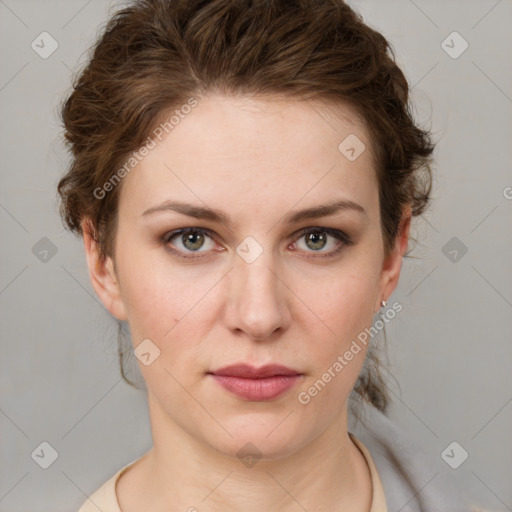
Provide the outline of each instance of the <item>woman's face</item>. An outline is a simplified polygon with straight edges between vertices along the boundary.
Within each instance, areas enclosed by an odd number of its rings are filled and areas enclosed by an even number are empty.
[[[323,432],[345,426],[347,399],[365,360],[366,346],[332,376],[332,368],[373,320],[382,299],[387,299],[397,283],[408,231],[391,256],[385,260],[379,210],[378,185],[367,132],[349,107],[340,107],[336,118],[333,107],[317,101],[263,100],[214,96],[202,99],[124,179],[119,208],[119,220],[115,251],[116,275],[111,260],[92,282],[107,308],[119,319],[127,319],[138,351],[139,364],[147,385],[154,431],[171,427],[218,451],[235,456],[249,442],[269,458],[290,454],[318,438]],[[277,363],[297,372],[298,377],[268,379],[266,383],[228,378],[223,380],[236,388],[249,381],[242,395],[228,389],[210,373],[239,362],[258,367]],[[307,391],[330,369],[332,378],[316,393]],[[320,210],[337,202],[338,206],[327,212]]]

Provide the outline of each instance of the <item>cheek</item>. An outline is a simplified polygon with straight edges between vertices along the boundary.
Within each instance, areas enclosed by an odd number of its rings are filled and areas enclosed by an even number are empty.
[[[218,319],[216,309],[222,301],[222,276],[225,272],[213,270],[207,271],[199,265],[194,268],[188,267],[185,272],[182,265],[172,264],[162,255],[154,255],[151,262],[142,263],[136,256],[126,262],[124,288],[123,292],[132,339],[135,350],[143,340],[149,339],[156,347],[155,352],[159,356],[147,367],[140,360],[139,367],[149,390],[164,404],[171,400],[187,400],[181,385],[188,387],[199,382],[211,363],[211,355],[216,349],[210,345],[212,338],[212,332]]]
[[[300,403],[305,403],[320,415],[325,415],[327,410],[331,420],[338,412],[341,406],[348,397],[357,380],[365,360],[368,348],[367,329],[372,325],[373,315],[373,301],[375,293],[375,277],[368,273],[339,273],[337,279],[331,279],[328,286],[324,287],[324,292],[315,296],[315,306],[321,320],[314,318],[308,327],[308,339],[315,341],[306,348],[311,355],[312,371],[310,376],[301,388]]]
[[[215,271],[206,272],[200,265],[186,268],[171,261],[164,248],[153,248],[149,251],[132,252],[126,259],[120,261],[119,266],[122,271],[122,288],[121,292],[132,332],[140,336],[162,341],[173,336],[174,332],[180,328],[180,324],[197,325],[197,318],[205,314],[204,305],[209,300],[204,300],[221,276]],[[190,322],[193,317],[196,322]],[[134,337],[134,343],[138,340]]]
[[[378,291],[378,282],[379,276],[374,266],[363,257],[359,257],[357,262],[352,263],[347,261],[336,270],[332,270],[317,279],[312,287],[313,281],[300,281],[297,293],[312,312],[308,314],[312,327],[316,322],[319,334],[325,338],[337,339],[339,345],[348,342],[350,337],[355,335],[372,323],[375,297]]]
[[[321,409],[338,410],[341,404],[348,396],[355,383],[363,365],[368,349],[367,329],[371,327],[373,319],[373,306],[378,287],[379,274],[374,255],[358,253],[357,258],[348,260],[335,272],[331,272],[320,280],[321,286],[315,287],[316,293],[308,292],[305,286],[298,295],[305,298],[304,302],[316,313],[319,318],[309,314],[311,319],[307,327],[309,339],[316,341],[308,347],[313,363],[311,377],[302,389],[306,393],[305,397]]]
[[[199,342],[206,338],[208,329],[211,324],[206,306],[208,302],[206,295],[212,284],[209,277],[206,283],[197,280],[191,287],[189,276],[152,266],[150,272],[142,272],[134,268],[130,278],[125,283],[125,300],[133,343],[135,348],[144,340],[149,339],[158,349],[158,356],[151,365],[138,364],[149,389],[161,399],[180,396],[182,390],[178,382],[184,385],[197,379],[204,370],[203,365],[198,363],[201,359],[201,352],[204,348]]]

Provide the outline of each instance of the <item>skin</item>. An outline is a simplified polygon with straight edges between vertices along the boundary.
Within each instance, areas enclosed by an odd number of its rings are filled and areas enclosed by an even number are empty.
[[[275,97],[261,98],[218,96],[206,97],[123,179],[114,259],[102,260],[84,218],[84,244],[92,286],[111,314],[130,325],[135,348],[148,337],[161,353],[149,366],[138,362],[147,385],[153,448],[119,478],[116,490],[122,512],[141,511],[300,511],[369,510],[373,493],[368,464],[347,434],[347,401],[364,361],[367,346],[305,406],[298,401],[298,393],[307,390],[348,348],[359,333],[372,326],[373,316],[396,288],[409,237],[411,210],[405,208],[398,237],[391,253],[385,257],[379,210],[378,186],[369,138],[363,123],[347,105],[333,106],[315,99],[305,102]],[[303,373],[299,384],[278,398],[265,402],[246,401],[221,387],[205,373],[241,361],[257,366],[277,362]],[[221,210],[232,219],[233,226],[207,219],[197,219],[171,210],[142,215],[144,211],[169,199]],[[363,205],[366,215],[349,208],[332,215],[289,224],[282,218],[287,214],[342,198]],[[321,258],[343,243],[329,233],[319,242],[300,234],[301,227],[338,229],[349,235],[353,245],[343,245],[339,254]],[[213,234],[185,245],[180,234],[167,243],[160,240],[167,232],[188,227],[208,229]],[[356,134],[367,148],[355,161],[349,161],[337,147],[350,134]],[[240,243],[251,235],[264,251],[250,264],[235,252]],[[251,468],[242,463],[236,453],[250,441],[262,456]],[[165,249],[171,247],[195,259],[181,258]]]

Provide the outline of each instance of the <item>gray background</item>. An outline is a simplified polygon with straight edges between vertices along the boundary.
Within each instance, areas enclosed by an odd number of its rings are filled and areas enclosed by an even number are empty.
[[[355,0],[350,3],[392,43],[412,87],[417,119],[433,129],[438,144],[434,203],[425,220],[415,222],[413,232],[420,241],[413,253],[418,258],[405,260],[399,285],[389,302],[400,301],[405,309],[387,326],[391,369],[401,386],[393,388],[394,404],[389,415],[406,428],[415,442],[430,455],[439,472],[436,479],[450,474],[474,502],[493,510],[512,510],[512,340],[512,199],[511,163],[512,159],[512,2],[508,0]],[[1,348],[0,359],[0,512],[76,511],[88,495],[125,464],[139,457],[152,446],[145,395],[122,382],[118,368],[116,339],[117,324],[96,297],[88,279],[82,241],[64,231],[57,213],[56,186],[69,161],[59,138],[57,111],[62,96],[69,90],[73,71],[78,69],[107,16],[120,3],[97,0],[0,0],[0,131],[1,172],[0,207],[1,242],[0,281]],[[458,469],[450,469],[440,454],[454,440],[470,454]],[[59,43],[56,51],[44,60],[30,45],[45,30]],[[48,470],[40,467],[31,455],[46,440],[59,454]],[[454,59],[441,44],[455,30],[470,44],[467,50]],[[452,53],[461,50],[461,39],[448,40]],[[55,246],[56,254],[42,252],[50,242]]]

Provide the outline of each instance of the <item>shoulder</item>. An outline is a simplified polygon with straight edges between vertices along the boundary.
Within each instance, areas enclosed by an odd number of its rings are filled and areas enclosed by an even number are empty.
[[[441,476],[434,462],[419,446],[415,445],[404,430],[399,425],[373,406],[367,403],[361,402],[356,404],[360,419],[355,418],[352,409],[349,418],[349,431],[360,439],[370,453],[382,482],[388,510],[402,510],[406,507],[409,512],[439,512],[439,510],[450,510],[450,512],[486,512],[473,505],[451,479],[446,475]]]
[[[140,459],[136,459],[120,469],[105,482],[95,491],[91,494],[81,506],[78,512],[98,512],[99,509],[103,512],[121,512],[117,498],[116,491],[116,484],[120,476],[132,466]]]

